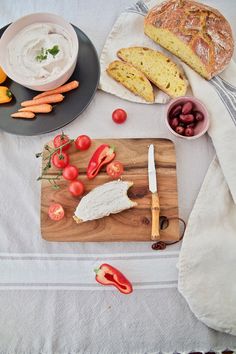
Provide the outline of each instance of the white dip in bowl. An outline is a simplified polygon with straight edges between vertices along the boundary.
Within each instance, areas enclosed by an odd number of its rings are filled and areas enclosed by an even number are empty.
[[[52,14],[32,14],[21,19],[10,25],[4,33],[0,43],[0,51],[4,50],[5,56],[0,55],[0,63],[7,75],[15,81],[29,88],[37,90],[49,90],[59,86],[66,82],[73,72],[76,64],[78,52],[78,39],[72,26],[59,16]],[[55,21],[51,22],[42,21],[31,23],[21,28],[16,32],[15,25],[24,19],[37,15],[45,20],[48,16]],[[4,35],[8,38],[4,40]]]

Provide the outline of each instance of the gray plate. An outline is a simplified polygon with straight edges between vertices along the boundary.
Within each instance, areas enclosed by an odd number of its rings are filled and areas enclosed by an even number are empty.
[[[36,118],[28,120],[24,119],[15,119],[10,117],[10,115],[18,110],[22,101],[32,99],[34,95],[40,93],[26,88],[9,79],[6,80],[2,85],[9,87],[12,92],[14,97],[10,103],[0,105],[0,129],[13,134],[31,136],[50,132],[65,126],[79,116],[89,104],[94,96],[99,82],[100,72],[99,60],[95,49],[89,38],[78,28],[73,26],[77,34],[79,41],[79,52],[77,64],[74,72],[69,81],[76,80],[80,82],[79,88],[70,92],[66,93],[64,101],[56,105],[50,113],[46,114],[37,114]],[[1,37],[8,25],[0,29],[0,37]]]

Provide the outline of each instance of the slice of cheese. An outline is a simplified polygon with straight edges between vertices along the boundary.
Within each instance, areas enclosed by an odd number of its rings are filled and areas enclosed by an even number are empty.
[[[128,189],[134,184],[132,182],[117,180],[119,181],[115,181],[109,182],[95,188],[85,196],[81,200],[76,209],[73,217],[76,222],[79,223],[91,220],[99,219],[112,214],[118,213],[124,210],[129,209],[137,205],[137,203],[130,200],[127,194]]]

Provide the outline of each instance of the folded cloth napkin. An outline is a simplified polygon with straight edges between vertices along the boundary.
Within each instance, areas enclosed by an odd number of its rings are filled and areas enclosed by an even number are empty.
[[[186,232],[180,256],[179,269],[179,290],[185,298],[196,316],[207,325],[215,329],[236,335],[236,289],[234,283],[236,276],[236,258],[235,254],[236,242],[236,139],[236,66],[233,60],[223,74],[208,81],[202,78],[188,66],[153,42],[143,34],[143,17],[152,6],[157,4],[157,0],[141,1],[120,16],[107,39],[101,57],[101,75],[100,88],[107,92],[114,94],[122,98],[135,102],[145,103],[142,99],[134,95],[106,75],[105,69],[110,62],[116,59],[116,53],[119,48],[137,45],[145,46],[160,50],[173,57],[175,62],[182,66],[190,84],[193,95],[201,100],[206,106],[209,112],[210,124],[209,133],[215,148],[217,156],[210,167],[198,198],[192,212]],[[167,103],[168,97],[157,91],[155,103]]]
[[[178,288],[187,301],[194,314],[204,323],[214,329],[236,335],[236,287],[235,282],[236,274],[236,171],[236,66],[233,60],[222,75],[214,78],[208,82],[200,77],[191,69],[185,66],[185,70],[195,96],[205,103],[210,115],[210,127],[208,132],[212,139],[218,159],[214,159],[208,171],[190,217],[180,255]]]
[[[236,64],[232,60],[230,64],[227,68],[221,75],[221,77],[218,76],[208,81],[202,78],[195,72],[185,64],[183,64],[185,73],[186,73],[191,86],[192,91],[195,97],[199,98],[206,106],[208,110],[210,118],[210,126],[208,132],[212,140],[225,178],[228,185],[234,201],[236,204],[236,120]]]
[[[236,283],[235,285],[236,274],[236,205],[233,201],[231,194],[217,159],[217,157],[212,163],[208,171],[192,212],[188,223],[180,255],[179,264],[179,277],[178,288],[188,303],[196,317],[210,327],[236,336]]]

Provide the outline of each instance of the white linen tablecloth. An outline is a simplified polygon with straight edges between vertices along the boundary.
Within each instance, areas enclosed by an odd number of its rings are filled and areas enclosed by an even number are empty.
[[[1,156],[0,177],[1,200],[0,205],[0,269],[11,277],[1,280],[0,301],[0,353],[146,353],[220,350],[227,348],[236,348],[236,338],[209,329],[196,319],[175,287],[168,287],[157,289],[138,289],[130,296],[123,296],[115,291],[77,290],[76,286],[68,290],[43,287],[29,290],[17,286],[17,270],[21,276],[20,267],[27,265],[24,282],[34,281],[35,272],[52,272],[56,284],[64,281],[55,269],[67,269],[67,275],[76,268],[77,254],[90,258],[83,260],[94,264],[89,255],[97,252],[98,256],[96,262],[109,259],[119,258],[126,253],[142,252],[144,257],[150,252],[150,243],[115,243],[87,244],[66,243],[47,243],[41,239],[39,225],[39,208],[40,184],[36,182],[41,162],[34,158],[34,153],[40,151],[43,145],[55,135],[54,133],[33,137],[19,137],[0,132],[0,152]],[[172,139],[176,146],[179,199],[180,216],[187,219],[192,207],[214,152],[210,139],[207,135],[195,141],[191,142],[173,137],[164,125],[164,106],[133,104],[102,92],[98,92],[90,105],[80,117],[64,128],[65,133],[71,135],[87,134],[94,138],[101,137],[163,137]],[[58,13],[83,30],[91,39],[100,55],[107,35],[120,12],[134,1],[76,0],[51,0],[25,1],[1,0],[0,27],[28,13],[45,11]],[[222,1],[210,0],[208,4],[218,6],[234,26],[235,16],[232,10],[235,5],[233,0]],[[111,112],[118,107],[124,108],[128,114],[128,121],[123,125],[115,125],[111,119]],[[167,249],[174,260],[178,253],[179,245],[175,245]],[[157,255],[155,261],[166,257]],[[77,270],[81,272],[88,267],[84,262],[85,267]],[[15,287],[7,286],[11,280]],[[176,277],[170,274],[169,282]],[[74,260],[71,264],[66,257]],[[71,283],[76,283],[77,279],[72,279]],[[22,263],[22,256],[26,262]]]

